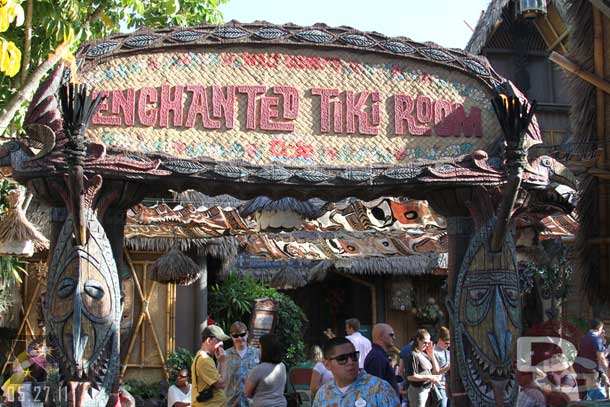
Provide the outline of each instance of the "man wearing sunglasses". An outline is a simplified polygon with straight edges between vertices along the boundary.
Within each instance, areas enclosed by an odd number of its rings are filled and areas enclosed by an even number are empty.
[[[328,341],[324,347],[324,366],[333,373],[333,380],[323,385],[316,394],[312,407],[399,407],[400,403],[396,393],[388,383],[359,369],[358,362],[359,354],[352,343],[344,337],[336,337]]]
[[[374,326],[372,335],[373,339],[372,348],[365,360],[364,369],[368,373],[378,377],[388,382],[395,391],[398,396],[399,392],[395,371],[392,367],[388,352],[394,345],[394,330],[389,324],[379,323]]]
[[[244,392],[246,379],[254,367],[259,364],[259,352],[257,348],[248,346],[248,333],[247,326],[242,321],[235,321],[230,328],[230,335],[233,341],[234,346],[230,348],[226,351],[227,356],[226,387],[226,392],[228,400],[228,407],[249,407],[251,402],[244,396]]]

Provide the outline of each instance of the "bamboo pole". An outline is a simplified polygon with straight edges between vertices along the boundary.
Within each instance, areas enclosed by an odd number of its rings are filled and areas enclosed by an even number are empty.
[[[145,358],[146,336],[146,324],[144,323],[141,330],[140,337],[140,364],[143,365]],[[153,290],[147,291],[146,284],[147,280],[146,276],[147,272],[147,264],[143,262],[142,267],[142,289],[144,293],[148,292],[150,294]],[[148,312],[148,302],[149,301],[145,300],[142,307],[142,312],[146,318],[150,318]]]
[[[574,74],[594,86],[598,89],[610,95],[610,84],[601,77],[597,75],[584,70],[579,66],[567,58],[558,53],[554,51],[550,54],[549,59],[554,62],[567,71]]]
[[[35,301],[30,301],[26,310],[24,314],[24,318],[20,325],[17,335],[18,338],[22,334],[24,329],[33,305]],[[5,370],[7,366],[11,361],[11,356],[13,356],[14,352],[17,342],[17,340],[13,340],[11,347],[6,360],[2,368],[1,374],[4,374]],[[41,284],[38,280],[35,288],[33,296],[32,298],[36,298],[40,289]]]
[[[170,297],[171,293],[170,286],[172,284],[166,284],[166,292],[165,327],[165,337],[164,335],[165,343],[165,355],[168,356],[169,352],[170,332],[170,323],[171,303],[171,299]]]
[[[127,362],[130,358],[137,336],[138,331],[142,323],[145,314],[141,311],[131,337],[128,345],[128,349],[126,353],[122,364],[121,373],[121,377],[124,376],[125,372],[127,368]],[[136,290],[141,301],[144,308],[145,298],[143,292],[136,274],[133,262],[127,249],[124,249],[124,256],[133,279]]]
[[[553,51],[554,51],[556,47],[560,44],[562,44],[562,49],[563,47],[562,41],[569,35],[569,31],[566,29],[562,34],[557,37],[555,41],[551,44],[549,46],[547,49],[548,52]]]

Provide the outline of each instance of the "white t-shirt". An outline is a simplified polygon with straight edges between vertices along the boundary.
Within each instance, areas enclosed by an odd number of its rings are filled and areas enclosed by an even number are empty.
[[[317,371],[320,375],[321,380],[320,378],[321,383],[319,384],[323,385],[328,382],[333,380],[333,376],[332,372],[327,369],[326,368],[322,362],[317,362],[313,368],[313,370]]]
[[[188,385],[188,393],[185,394],[182,390],[175,385],[172,385],[168,390],[168,400],[167,407],[173,407],[174,403],[179,402],[191,403],[191,399],[192,387],[190,383]]]
[[[359,352],[359,368],[362,369],[364,368],[364,362],[366,358],[372,347],[371,341],[358,332],[354,332],[353,334],[346,337],[355,346],[355,350]]]

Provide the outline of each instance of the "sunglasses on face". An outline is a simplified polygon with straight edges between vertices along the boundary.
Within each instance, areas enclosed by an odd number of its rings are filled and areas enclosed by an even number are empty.
[[[187,378],[190,376],[186,375],[178,375],[178,378]]]
[[[348,359],[350,359],[354,362],[357,362],[359,359],[359,351],[349,353],[340,355],[330,358],[330,360],[336,360],[338,364],[343,365],[347,363]]]
[[[245,336],[246,334],[247,336],[247,332],[243,332],[241,333],[231,334],[231,337],[234,338],[241,338]]]

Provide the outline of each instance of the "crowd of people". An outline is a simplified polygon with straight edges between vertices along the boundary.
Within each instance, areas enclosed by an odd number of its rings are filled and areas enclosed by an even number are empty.
[[[449,403],[446,382],[447,374],[451,368],[450,345],[450,331],[440,326],[435,343],[426,329],[418,329],[413,339],[399,349],[395,343],[395,333],[391,325],[383,323],[376,324],[372,331],[372,342],[361,333],[359,320],[353,318],[345,321],[345,336],[328,335],[330,339],[321,347],[313,346],[313,365],[310,384],[312,407],[343,406],[407,407],[447,407]],[[283,351],[277,337],[272,334],[262,335],[256,348],[249,345],[249,332],[245,323],[236,320],[230,327],[228,336],[218,325],[209,325],[202,333],[200,350],[196,354],[190,370],[181,369],[167,393],[167,407],[292,407],[285,396],[289,380],[286,367],[282,361]],[[518,371],[520,389],[517,404],[520,407],[564,406],[570,401],[607,399],[610,385],[609,348],[605,342],[605,331],[602,321],[592,320],[587,333],[578,339],[578,351],[575,360],[569,360],[566,354],[553,351],[550,360],[544,350],[544,358],[532,363],[543,368],[529,372]],[[43,403],[28,399],[30,385],[37,382],[43,382],[47,363],[44,342],[34,342],[13,363],[11,377],[2,384],[4,398],[19,394],[20,405],[39,406]],[[134,406],[136,401],[120,385],[117,406]],[[225,351],[223,343],[231,339],[234,346]]]
[[[390,325],[381,323],[373,327],[372,342],[360,333],[360,322],[353,317],[345,322],[346,336],[332,336],[321,349],[318,345],[313,348],[313,365],[310,387],[312,407],[341,406],[373,406],[378,407],[425,406],[429,398],[434,398],[435,406],[447,407],[447,396],[445,390],[445,376],[450,367],[449,350],[449,329],[442,327],[436,346],[431,341],[430,334],[424,329],[418,330],[415,338],[400,350],[394,345],[395,333]],[[230,337],[219,326],[213,325],[206,327],[202,333],[201,347],[195,356],[191,369],[192,385],[188,383],[188,371],[182,370],[168,393],[168,407],[290,407],[285,396],[287,377],[286,367],[282,362],[282,351],[277,337],[272,334],[262,335],[257,349],[248,345],[248,328],[243,322],[237,321],[230,326]],[[222,343],[231,338],[234,346],[225,351]]]

